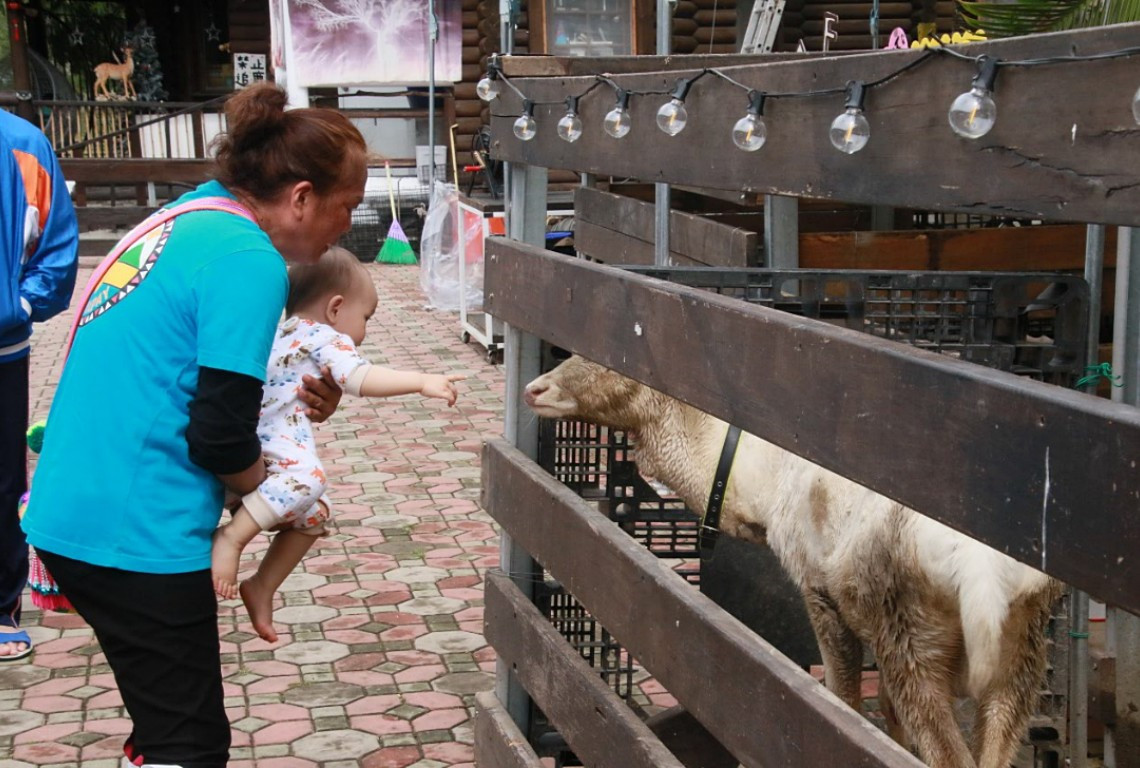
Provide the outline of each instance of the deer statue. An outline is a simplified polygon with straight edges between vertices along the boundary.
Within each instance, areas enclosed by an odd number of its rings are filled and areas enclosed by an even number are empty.
[[[123,63],[102,62],[93,69],[96,77],[94,88],[94,95],[96,99],[112,99],[116,96],[107,90],[107,80],[121,80],[124,90],[124,98],[138,98],[131,79],[134,70],[133,51],[132,46],[125,46],[123,50],[126,59]]]

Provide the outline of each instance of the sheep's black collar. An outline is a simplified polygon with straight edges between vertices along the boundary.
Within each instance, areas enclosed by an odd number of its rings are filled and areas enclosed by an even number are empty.
[[[729,426],[723,445],[706,509],[701,521],[700,532],[701,554],[710,555],[719,534],[719,523],[728,481],[741,433],[740,427]]]

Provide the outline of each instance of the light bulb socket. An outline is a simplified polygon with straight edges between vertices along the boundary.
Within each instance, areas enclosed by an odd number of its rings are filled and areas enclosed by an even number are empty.
[[[864,107],[864,101],[866,89],[866,84],[862,81],[851,80],[846,84],[846,96],[845,107],[848,109],[855,109],[862,110]]]
[[[689,91],[694,81],[693,79],[680,78],[678,79],[674,88],[670,95],[672,98],[683,102],[686,98]]]
[[[748,95],[749,102],[748,113],[757,116],[762,116],[766,97],[766,93],[756,90],[749,90]]]
[[[619,87],[615,87],[616,106],[624,110],[628,109],[630,97],[629,92]]]
[[[581,97],[576,95],[570,95],[565,100],[568,113],[577,114],[579,101]]]
[[[972,82],[973,86],[982,88],[988,91],[993,91],[999,64],[999,60],[989,56],[983,55],[978,58],[978,72]]]
[[[533,118],[534,110],[535,105],[533,101],[529,99],[524,99],[523,103],[523,107],[522,114]]]
[[[499,54],[493,54],[487,58],[486,73],[488,78],[492,80],[498,79],[501,69],[501,63],[499,59]]]

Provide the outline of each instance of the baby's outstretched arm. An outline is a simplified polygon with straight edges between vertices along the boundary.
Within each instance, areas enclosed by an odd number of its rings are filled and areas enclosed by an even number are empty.
[[[420,394],[425,397],[447,400],[449,406],[456,402],[459,393],[454,383],[466,379],[464,374],[433,374],[410,371],[400,371],[373,365],[368,370],[360,384],[359,391],[360,395],[366,397],[388,397],[407,394]]]

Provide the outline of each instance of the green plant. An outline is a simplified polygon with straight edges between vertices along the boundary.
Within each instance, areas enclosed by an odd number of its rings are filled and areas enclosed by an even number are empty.
[[[1140,20],[1140,0],[958,0],[962,18],[967,27],[974,30],[983,29],[990,38],[1016,36],[1037,33],[1091,27]]]

